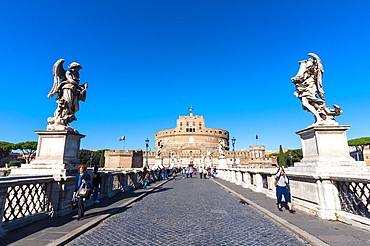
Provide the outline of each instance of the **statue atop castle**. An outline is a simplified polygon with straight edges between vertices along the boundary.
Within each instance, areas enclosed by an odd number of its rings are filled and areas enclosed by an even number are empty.
[[[291,79],[295,86],[296,90],[293,95],[297,96],[302,102],[302,106],[304,110],[307,110],[314,114],[315,120],[314,125],[338,125],[333,116],[338,116],[343,113],[340,106],[334,105],[334,109],[326,107],[326,104],[324,96],[325,92],[323,91],[322,82],[323,71],[324,72],[321,60],[317,55],[313,53],[307,54],[315,59],[310,58],[299,62],[300,68],[296,76]]]

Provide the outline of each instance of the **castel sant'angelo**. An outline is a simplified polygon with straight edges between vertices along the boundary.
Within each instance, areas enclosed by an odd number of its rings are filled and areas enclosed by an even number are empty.
[[[189,107],[190,115],[178,116],[176,127],[172,129],[162,130],[155,133],[155,152],[147,152],[140,150],[130,150],[126,151],[120,150],[106,151],[105,154],[106,159],[105,164],[105,168],[128,168],[143,167],[146,162],[146,158],[148,158],[148,163],[150,168],[158,166],[183,167],[191,165],[198,167],[201,166],[219,166],[222,162],[230,168],[233,163],[233,152],[229,147],[229,132],[225,130],[216,128],[206,128],[203,116],[193,115],[193,109]],[[249,168],[259,168],[270,167],[276,164],[276,159],[265,157],[265,146],[250,146],[250,151],[235,151],[235,161],[238,167]]]

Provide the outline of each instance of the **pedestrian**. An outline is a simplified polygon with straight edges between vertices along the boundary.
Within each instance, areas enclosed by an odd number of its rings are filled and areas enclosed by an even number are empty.
[[[194,171],[193,167],[191,166],[189,170],[190,178],[192,178],[192,175]]]
[[[199,168],[199,172],[200,178],[201,180],[203,173],[203,167],[201,166]]]
[[[214,167],[213,170],[213,175],[212,175],[214,179],[216,179],[217,171],[216,167]]]
[[[92,182],[90,181],[90,177],[87,173],[87,169],[85,165],[80,165],[78,168],[78,176],[76,180],[75,191],[73,194],[73,198],[77,198],[78,208],[78,219],[76,220],[80,221],[84,216],[85,208],[84,210],[84,205],[85,197],[80,196],[78,193],[79,190],[85,187],[86,189],[87,187],[87,182]]]
[[[165,178],[165,168],[163,168],[165,167],[161,168],[161,175],[163,181]]]
[[[168,170],[165,166],[163,169],[164,177],[164,179],[168,179]]]
[[[167,179],[169,179],[169,177],[171,169],[169,168],[167,168],[166,171],[167,175]]]
[[[182,178],[184,179],[185,178],[186,170],[183,166],[182,168]]]
[[[144,179],[144,185],[143,187],[145,191],[147,188],[147,186],[149,182],[150,173],[149,172],[147,169],[147,167],[144,167],[143,171]]]
[[[190,168],[186,167],[186,178],[190,177],[189,176],[189,169]]]
[[[177,172],[176,168],[173,168],[172,171],[173,180],[176,180],[176,172]]]
[[[205,167],[203,171],[204,179],[206,179],[207,171]]]
[[[208,166],[207,171],[208,176],[212,175],[211,174],[211,168],[212,167]]]
[[[278,171],[276,175],[276,192],[278,209],[279,211],[283,211],[281,205],[282,196],[284,195],[284,198],[288,205],[289,211],[291,213],[295,213],[295,212],[292,208],[291,197],[288,189],[289,181],[283,168],[284,167],[279,167]]]
[[[93,172],[96,176],[93,179],[94,191],[93,195],[94,203],[99,203],[100,201],[98,199],[98,194],[100,191],[101,177],[99,172],[98,171],[98,166],[95,166]]]

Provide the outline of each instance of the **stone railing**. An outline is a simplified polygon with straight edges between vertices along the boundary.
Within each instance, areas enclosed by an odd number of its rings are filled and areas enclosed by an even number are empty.
[[[370,177],[366,178],[359,178],[349,174],[340,176],[320,175],[304,172],[291,172],[287,169],[287,176],[289,179],[293,205],[296,208],[325,219],[339,220],[348,223],[370,230]],[[226,169],[217,169],[217,177],[244,187],[252,189],[253,191],[263,193],[270,197],[275,198],[276,190],[274,185],[275,175],[278,169],[251,169],[230,168]]]
[[[35,176],[31,177],[6,177],[0,178],[0,211],[2,220],[0,226],[0,236],[4,236],[6,232],[48,217],[55,217],[64,215],[70,213],[70,203],[75,190],[76,176],[68,176],[65,178],[55,178],[51,176]],[[101,191],[99,195],[99,199],[113,196],[119,192],[124,192],[142,186],[144,182],[144,173],[140,170],[134,170],[130,171],[100,172],[102,178],[101,187]],[[159,179],[159,175],[157,171],[151,169],[150,174],[150,181],[152,182]],[[86,199],[85,204],[87,206],[93,204],[92,199]],[[93,174],[89,173],[93,179]]]

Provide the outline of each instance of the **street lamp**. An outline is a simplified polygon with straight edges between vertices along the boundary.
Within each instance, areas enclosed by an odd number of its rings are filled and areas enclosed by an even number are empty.
[[[148,138],[145,140],[146,144],[146,162],[145,167],[149,169],[148,160],[148,151],[149,143],[149,139]]]
[[[236,140],[233,136],[232,140],[233,152],[233,161],[232,168],[237,168],[235,157],[235,142]]]
[[[169,153],[169,163],[168,168],[170,168],[170,163],[171,153]]]
[[[90,161],[90,167],[92,167],[93,151],[91,149],[90,152],[91,150]]]

